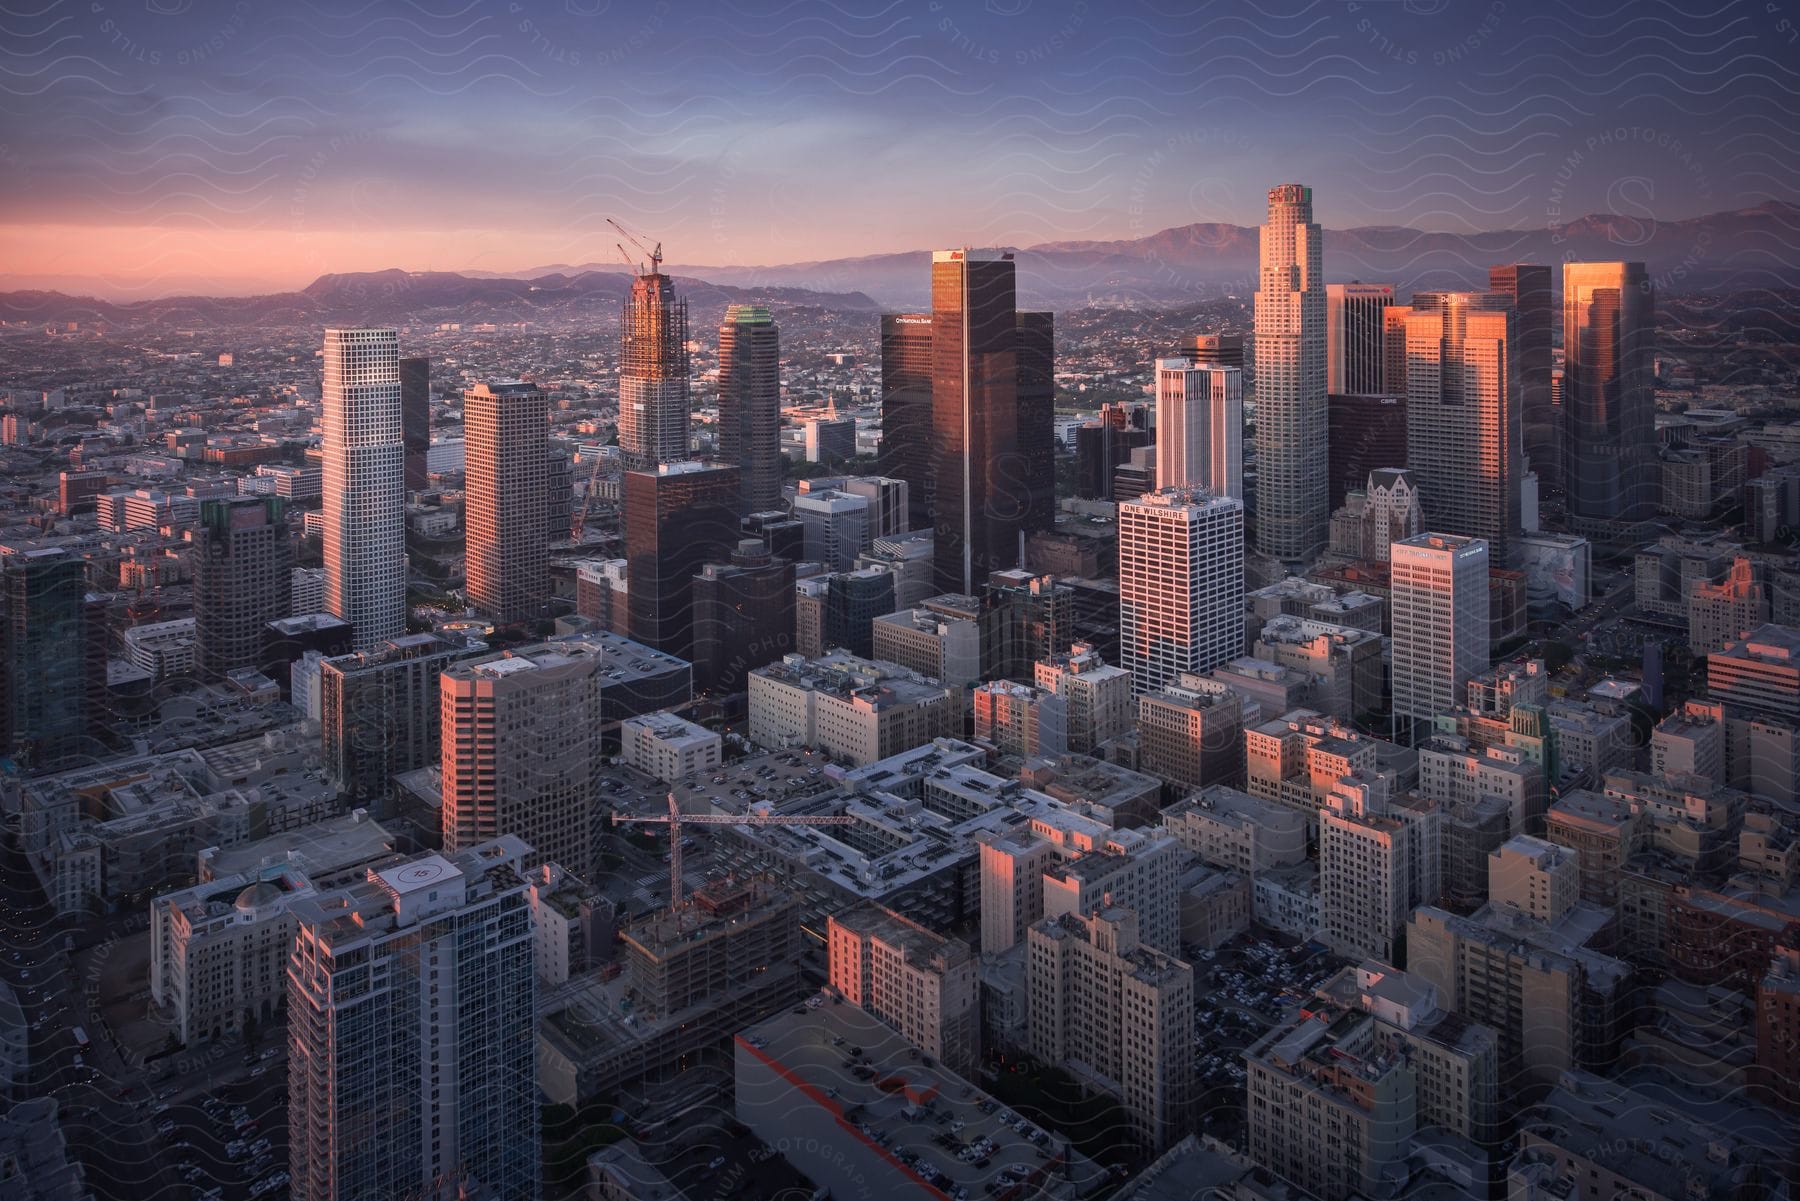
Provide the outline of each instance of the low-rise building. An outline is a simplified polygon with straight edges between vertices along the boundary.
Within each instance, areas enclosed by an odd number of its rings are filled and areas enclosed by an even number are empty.
[[[674,713],[661,712],[628,718],[620,724],[620,755],[625,764],[657,780],[669,782],[714,771],[722,762],[722,739],[720,735]]]

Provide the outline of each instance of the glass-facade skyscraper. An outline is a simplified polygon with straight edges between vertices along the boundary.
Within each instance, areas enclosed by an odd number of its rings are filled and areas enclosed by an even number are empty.
[[[783,462],[780,446],[781,411],[779,328],[764,305],[730,305],[719,332],[718,400],[720,460],[739,468],[743,514],[778,509],[782,500]]]
[[[644,470],[687,459],[691,413],[687,302],[675,295],[672,279],[658,270],[636,276],[623,308],[619,376],[618,437],[628,470]]]
[[[1654,429],[1654,298],[1651,282],[1642,262],[1566,263],[1563,269],[1563,333],[1565,356],[1562,396],[1566,445],[1565,480],[1569,514],[1573,520],[1606,523],[1646,520],[1654,515],[1661,497]]]

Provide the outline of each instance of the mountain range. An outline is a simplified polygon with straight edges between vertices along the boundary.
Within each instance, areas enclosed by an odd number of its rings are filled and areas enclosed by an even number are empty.
[[[1458,234],[1379,226],[1323,231],[1327,279],[1392,282],[1402,290],[1481,288],[1489,265],[1508,262],[1644,260],[1661,293],[1791,286],[1800,278],[1800,204],[1775,201],[1673,222],[1600,214],[1545,228]],[[630,275],[615,266],[555,264],[510,273],[378,271],[325,275],[298,292],[232,298],[193,296],[122,302],[47,290],[0,292],[0,316],[8,320],[99,321],[121,326],[192,322],[227,326],[335,321],[519,321],[548,316],[578,316],[591,306],[614,306],[629,288]],[[1257,286],[1258,228],[1203,222],[1167,229],[1141,238],[1106,241],[1064,241],[1016,248],[1021,306],[1062,308],[1089,303],[1162,306],[1251,294]],[[729,302],[750,301],[854,311],[921,307],[929,303],[930,251],[918,251],[760,267],[695,264],[666,267],[689,302],[698,328]]]

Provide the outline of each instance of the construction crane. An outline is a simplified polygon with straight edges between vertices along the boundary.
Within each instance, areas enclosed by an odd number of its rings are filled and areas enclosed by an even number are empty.
[[[618,247],[628,264],[634,266],[638,275],[659,273],[663,256],[660,242],[655,242],[654,247],[646,246],[644,239],[634,233],[612,218],[606,218],[607,222],[650,262],[650,272],[643,271],[642,260],[634,262],[622,245]]]
[[[581,507],[573,512],[571,526],[571,542],[578,545],[582,542],[587,520],[592,511],[599,478],[605,455],[596,447]]]
[[[612,813],[612,823],[664,824],[669,825],[671,881],[671,911],[679,910],[683,902],[682,849],[682,825],[818,826],[854,824],[858,819],[850,815],[781,815],[765,813],[688,815],[681,812],[675,794],[671,792],[668,798],[669,810],[666,815],[644,816],[628,816]]]

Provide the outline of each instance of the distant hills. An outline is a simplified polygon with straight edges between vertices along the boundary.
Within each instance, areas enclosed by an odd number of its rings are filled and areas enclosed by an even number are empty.
[[[1664,293],[1793,286],[1800,277],[1800,205],[1772,201],[1755,207],[1666,222],[1599,214],[1549,228],[1460,234],[1377,226],[1324,231],[1327,279],[1394,283],[1403,290],[1483,287],[1491,263],[1629,259],[1644,261]],[[8,320],[101,321],[117,326],[193,323],[224,327],[337,322],[520,321],[615,308],[630,286],[630,275],[615,267],[586,264],[539,267],[509,275],[480,272],[410,272],[397,269],[322,276],[300,292],[230,297],[189,296],[121,303],[45,290],[0,292],[0,316]],[[1139,239],[1053,242],[1013,249],[1017,257],[1022,305],[1062,308],[1091,302],[1167,306],[1255,291],[1259,237],[1256,227],[1205,223],[1175,227]],[[919,251],[759,267],[670,265],[701,329],[729,303],[747,301],[861,312],[927,305],[930,251]]]

